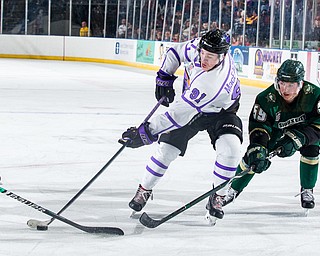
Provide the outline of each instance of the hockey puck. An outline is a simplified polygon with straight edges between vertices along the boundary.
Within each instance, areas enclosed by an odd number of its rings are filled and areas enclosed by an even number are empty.
[[[45,231],[48,230],[48,226],[37,226],[37,230]]]

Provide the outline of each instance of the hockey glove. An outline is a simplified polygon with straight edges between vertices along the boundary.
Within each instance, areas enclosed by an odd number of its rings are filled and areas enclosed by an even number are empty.
[[[271,163],[267,158],[268,154],[268,149],[261,145],[254,143],[248,146],[246,154],[247,156],[247,161],[248,166],[253,167],[252,171],[256,173],[260,173],[268,169]]]
[[[166,106],[167,108],[169,105],[169,103],[173,102],[175,96],[175,92],[173,88],[173,85],[174,81],[177,77],[173,75],[170,76],[161,70],[160,69],[157,73],[156,82],[155,96],[158,101],[164,96],[166,97],[162,103],[162,105]]]
[[[128,142],[127,147],[133,148],[137,148],[142,146],[151,144],[156,141],[157,141],[158,137],[158,135],[155,136],[151,134],[150,130],[149,129],[149,123],[143,123],[145,124],[141,124],[138,128],[134,127],[129,128],[122,134],[122,138],[118,140],[119,143],[124,144]]]
[[[284,131],[284,135],[276,144],[275,148],[279,148],[282,150],[278,154],[279,157],[287,157],[291,156],[298,150],[307,143],[307,139],[306,135],[298,130],[294,129],[289,129]]]

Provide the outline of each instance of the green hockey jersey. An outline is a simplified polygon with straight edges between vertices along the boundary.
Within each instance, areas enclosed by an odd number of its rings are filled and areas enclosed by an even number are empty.
[[[320,88],[312,83],[303,80],[303,86],[295,100],[291,104],[286,103],[282,97],[275,88],[274,85],[272,85],[257,95],[256,99],[249,118],[249,135],[254,131],[259,131],[259,130],[268,134],[269,139],[267,147],[272,151],[275,144],[283,135],[284,129],[298,129],[303,132],[305,131],[306,127],[311,127],[306,134],[309,142],[308,145],[313,144],[318,144],[320,139]]]

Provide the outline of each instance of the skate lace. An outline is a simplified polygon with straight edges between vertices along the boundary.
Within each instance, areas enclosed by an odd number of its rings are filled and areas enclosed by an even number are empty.
[[[302,199],[305,201],[314,201],[314,197],[313,194],[312,189],[303,189],[302,191],[295,196],[296,197],[300,195],[301,195]]]
[[[228,191],[227,195],[225,196],[224,203],[234,202],[235,199],[238,192],[232,188],[231,187]]]
[[[212,208],[222,211],[223,202],[225,197],[226,196],[222,196],[215,194],[212,198],[211,204]]]
[[[152,190],[146,190],[141,187],[139,187],[134,198],[134,202],[135,201],[139,203],[143,203],[147,202],[147,201],[151,195],[151,200],[153,200],[153,197]]]

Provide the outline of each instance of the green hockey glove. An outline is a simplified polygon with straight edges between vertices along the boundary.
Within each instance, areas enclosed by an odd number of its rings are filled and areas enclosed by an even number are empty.
[[[307,143],[307,138],[305,134],[295,129],[289,129],[291,130],[286,130],[284,131],[284,135],[276,144],[275,148],[279,148],[282,150],[278,154],[279,157],[287,157],[291,156],[298,150]]]
[[[248,166],[253,167],[253,169],[252,171],[256,173],[260,173],[268,169],[271,163],[267,158],[268,154],[268,149],[265,147],[261,145],[254,143],[253,143],[248,146],[246,154],[247,156],[247,161]]]

